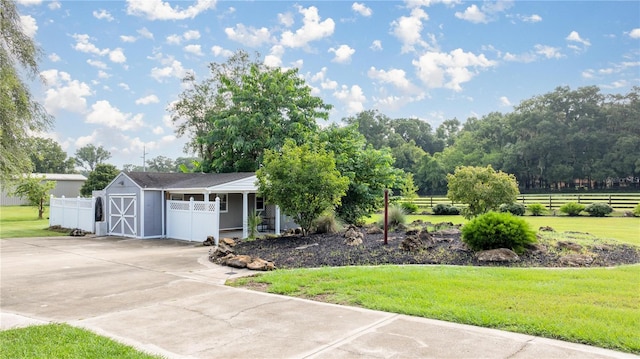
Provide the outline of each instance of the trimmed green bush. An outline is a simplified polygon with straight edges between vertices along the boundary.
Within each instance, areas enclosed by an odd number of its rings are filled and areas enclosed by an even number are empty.
[[[500,205],[499,210],[501,212],[508,212],[514,215],[519,216],[523,216],[525,213],[526,209],[524,205],[519,203],[511,203],[509,204],[504,204]]]
[[[525,220],[508,213],[489,212],[473,219],[462,227],[462,240],[474,251],[504,248],[509,248],[521,254],[527,244],[536,243],[536,235]]]
[[[569,202],[562,205],[559,209],[559,211],[566,214],[570,216],[579,216],[581,211],[582,212],[585,208],[585,206],[581,204],[573,202]]]
[[[640,202],[633,210],[633,212],[634,216],[639,217],[640,217]]]
[[[314,221],[313,226],[316,233],[337,233],[342,230],[343,226],[340,220],[336,218],[335,213],[331,212],[331,213],[324,214],[319,217]]]
[[[544,213],[546,212],[546,207],[543,205],[539,203],[534,203],[529,205],[528,204],[527,208],[530,212],[532,216],[540,216]]]
[[[433,214],[436,215],[458,215],[460,214],[460,210],[456,207],[451,205],[445,204],[438,204],[432,208]]]
[[[410,202],[402,202],[401,205],[406,214],[412,214],[417,212],[419,208],[417,204]]]
[[[603,217],[612,212],[613,212],[613,208],[607,204],[605,203],[593,203],[589,205],[583,210],[586,211],[590,216],[595,217]]]

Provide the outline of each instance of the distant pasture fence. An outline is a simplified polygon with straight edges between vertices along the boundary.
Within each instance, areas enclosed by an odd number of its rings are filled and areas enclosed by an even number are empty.
[[[623,211],[631,210],[640,203],[640,193],[626,193],[622,194],[532,194],[518,195],[517,202],[527,206],[531,204],[538,203],[543,205],[549,210],[554,210],[558,209],[563,205],[569,202],[573,202],[588,205],[594,203],[605,203],[611,206],[614,210]],[[419,211],[425,211],[439,204],[452,205],[461,208],[467,207],[465,204],[453,202],[445,196],[416,197],[412,202],[418,205]],[[401,198],[399,202],[406,202],[406,200]]]

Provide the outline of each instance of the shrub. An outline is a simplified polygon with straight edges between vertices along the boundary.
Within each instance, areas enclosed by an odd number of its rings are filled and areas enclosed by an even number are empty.
[[[389,207],[388,212],[388,225],[391,227],[396,227],[401,224],[406,224],[406,214],[401,206],[394,205]]]
[[[531,213],[532,216],[541,216],[542,214],[546,212],[546,210],[545,206],[539,203],[534,203],[529,205],[528,204],[527,208]]]
[[[580,212],[582,212],[585,208],[585,206],[581,204],[573,202],[568,202],[561,206],[559,209],[561,213],[564,213],[570,216],[579,216]]]
[[[592,203],[585,208],[584,211],[588,212],[592,217],[603,217],[612,212],[613,212],[613,208],[612,207],[605,203]]]
[[[524,205],[519,203],[511,203],[509,204],[504,204],[500,205],[499,210],[501,212],[508,212],[514,215],[518,216],[522,216],[524,215],[526,210]]]
[[[317,218],[314,222],[315,233],[337,233],[341,230],[343,226],[341,222],[336,218],[335,213],[331,212],[331,213],[324,214]]]
[[[535,233],[524,219],[516,217],[509,213],[488,212],[473,219],[462,227],[462,240],[474,251],[502,248],[510,248],[520,254],[524,249],[525,245],[536,242],[536,237]]]
[[[456,207],[451,205],[445,204],[438,204],[432,208],[433,214],[436,215],[458,215],[460,214],[460,210]]]
[[[632,213],[634,214],[634,216],[639,217],[640,217],[640,203],[634,208]]]
[[[401,206],[405,212],[405,213],[410,214],[416,213],[417,212],[419,208],[417,204],[410,202],[403,202],[402,201]]]

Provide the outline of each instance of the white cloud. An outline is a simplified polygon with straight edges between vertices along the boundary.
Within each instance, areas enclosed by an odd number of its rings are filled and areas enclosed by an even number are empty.
[[[456,12],[454,17],[474,23],[486,23],[488,22],[486,14],[480,10],[476,4],[473,4],[467,8],[464,12]]]
[[[201,45],[191,44],[184,47],[184,51],[198,56],[202,56],[205,54],[203,54],[201,49]]]
[[[294,33],[290,31],[284,31],[281,36],[281,44],[286,47],[296,48],[305,47],[311,42],[317,40],[327,37],[333,34],[335,28],[335,24],[331,17],[321,22],[317,7],[311,6],[307,8],[297,5],[299,13],[303,14],[303,26]]]
[[[74,49],[81,52],[88,53],[97,54],[95,55],[103,56],[109,53],[109,49],[100,49],[90,42],[90,37],[86,34],[73,34],[72,37],[76,40],[76,44],[74,45]]]
[[[106,69],[109,67],[103,62],[98,60],[88,59],[87,62],[89,65],[100,69]]]
[[[122,82],[118,84],[119,87],[127,91],[130,91],[130,87],[126,83],[122,83]]]
[[[49,9],[52,10],[57,10],[61,8],[61,3],[58,1],[51,1],[48,6]]]
[[[332,62],[343,63],[349,63],[351,60],[351,56],[355,53],[355,49],[352,48],[347,45],[342,45],[337,48],[338,49],[332,48],[331,48],[327,51],[335,53],[335,57],[332,60]]]
[[[142,28],[137,30],[137,33],[144,38],[151,39],[155,38],[154,37],[153,33],[152,33],[145,27]]]
[[[225,33],[229,39],[240,43],[246,46],[251,47],[258,47],[263,44],[271,42],[271,36],[270,32],[267,28],[263,27],[259,29],[251,27],[246,27],[242,24],[237,24],[235,28],[225,28]]]
[[[177,6],[173,7],[167,2],[160,0],[127,0],[127,12],[129,15],[142,16],[150,20],[182,20],[191,18],[192,19],[201,13],[210,9],[214,9],[216,4],[216,0],[197,0],[195,4],[186,8],[184,8]]]
[[[531,23],[535,23],[540,22],[543,20],[542,17],[536,14],[533,14],[529,16],[523,15],[519,16],[520,19],[525,22]]]
[[[181,62],[172,58],[173,57],[169,57],[160,61],[166,66],[161,68],[155,66],[151,71],[151,75],[156,81],[161,82],[167,78],[173,78],[182,79],[185,75],[187,71],[183,67]]]
[[[125,63],[126,61],[126,57],[124,54],[123,50],[121,48],[117,48],[113,50],[110,50],[109,54],[109,58],[112,62],[119,63]]]
[[[328,67],[323,67],[320,72],[318,72],[310,77],[310,82],[313,83],[320,83],[320,88],[324,90],[333,90],[337,88],[338,87],[338,83],[336,81],[330,80],[327,76]]]
[[[83,113],[86,109],[86,101],[85,97],[93,95],[91,89],[86,83],[76,80],[72,80],[70,75],[71,74],[53,69],[51,70],[41,71],[41,75],[49,86],[45,93],[44,107],[50,113],[54,114],[61,110],[78,113]]]
[[[443,87],[458,91],[462,90],[461,84],[469,81],[477,74],[479,69],[488,68],[496,66],[496,62],[488,59],[482,54],[476,55],[458,48],[449,53],[433,52],[427,52],[418,59],[412,62],[416,68],[418,77],[430,88],[439,88]]]
[[[181,43],[182,39],[181,35],[173,34],[168,36],[167,35],[166,42],[169,44],[175,45],[179,45]]]
[[[159,99],[156,95],[152,94],[138,99],[135,101],[135,104],[140,105],[140,104],[145,105],[153,103],[159,103]]]
[[[103,79],[107,79],[111,77],[111,75],[110,75],[106,72],[102,70],[99,70],[98,75],[99,78]]]
[[[126,43],[132,43],[136,41],[138,39],[134,36],[121,35],[120,38],[120,40]]]
[[[427,43],[422,40],[421,35],[423,27],[422,22],[429,19],[428,14],[420,8],[414,8],[411,12],[410,16],[403,16],[392,22],[391,25],[393,34],[402,42],[402,52],[405,53],[415,51],[415,45],[420,45],[427,48]]]
[[[395,69],[393,68],[387,71],[381,69],[379,70],[374,67],[372,67],[368,70],[367,74],[370,78],[378,80],[384,83],[389,83],[406,93],[410,93],[415,92],[419,89],[414,85],[407,79],[405,71],[401,69]]]
[[[26,16],[20,16],[20,24],[24,33],[30,38],[34,38],[35,35],[38,29],[38,27],[35,18],[29,15],[24,15]]]
[[[140,128],[144,125],[143,118],[143,114],[132,115],[131,113],[123,113],[118,108],[114,107],[107,100],[100,100],[91,106],[91,110],[86,117],[86,123],[97,124],[125,131],[132,130],[136,130]]]
[[[102,20],[102,19],[106,20],[110,22],[114,20],[113,16],[106,10],[102,9],[98,10],[100,11],[93,11],[93,16],[98,19]]]
[[[509,99],[505,96],[501,96],[499,99],[500,106],[503,107],[508,107],[512,106],[512,104]]]
[[[218,57],[219,56],[225,57],[229,57],[233,55],[233,51],[226,49],[223,48],[219,46],[216,45],[211,48],[211,52],[212,52],[214,56]]]
[[[372,10],[366,6],[364,4],[356,2],[352,4],[352,10],[361,15],[361,16],[368,17],[372,15]]]
[[[536,54],[542,55],[548,59],[556,58],[562,58],[564,55],[561,53],[559,48],[554,47],[545,45],[537,44],[534,46],[534,50]]]
[[[199,39],[201,36],[199,31],[197,30],[189,30],[183,33],[183,37],[186,41],[195,40]]]
[[[292,13],[288,12],[283,14],[281,13],[278,14],[278,22],[286,27],[291,27],[294,23],[294,18]]]
[[[333,95],[341,102],[346,105],[346,112],[349,114],[355,114],[364,111],[364,102],[366,102],[366,99],[360,86],[356,85],[351,86],[351,88],[345,85],[343,85],[340,90],[334,92]]]
[[[374,51],[379,51],[383,50],[382,44],[380,40],[374,40],[369,48]]]
[[[279,45],[274,45],[270,50],[270,51],[269,55],[265,56],[264,63],[266,66],[273,67],[281,67],[282,65],[282,55],[283,57],[285,51],[283,46]]]
[[[589,40],[581,38],[578,32],[576,31],[572,31],[566,38],[567,41],[576,42],[583,45],[584,47],[585,48],[590,46],[591,44]],[[580,50],[580,48],[570,46],[571,48]]]
[[[61,60],[60,56],[55,53],[50,53],[52,54],[48,55],[49,60],[51,60],[53,62],[59,62]]]
[[[583,78],[590,79],[594,77],[594,70],[590,69],[587,69],[581,73],[581,75]]]
[[[640,28],[634,28],[629,32],[629,36],[632,38],[636,39],[640,38]]]
[[[25,6],[31,6],[40,5],[42,2],[42,0],[17,0],[17,4],[18,3]]]
[[[154,135],[159,135],[164,134],[164,130],[162,126],[157,126],[151,130]]]

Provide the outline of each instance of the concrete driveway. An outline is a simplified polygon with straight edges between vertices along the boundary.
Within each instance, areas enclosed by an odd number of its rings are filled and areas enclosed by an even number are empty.
[[[139,240],[109,237],[55,237],[46,238],[0,239],[1,269],[1,329],[41,322],[64,322],[102,334],[149,352],[172,358],[491,358],[638,358],[631,355],[598,348],[500,331],[375,311],[316,302],[226,287],[222,284],[226,279],[248,273],[212,264],[207,260],[208,248],[197,244],[168,240]]]

